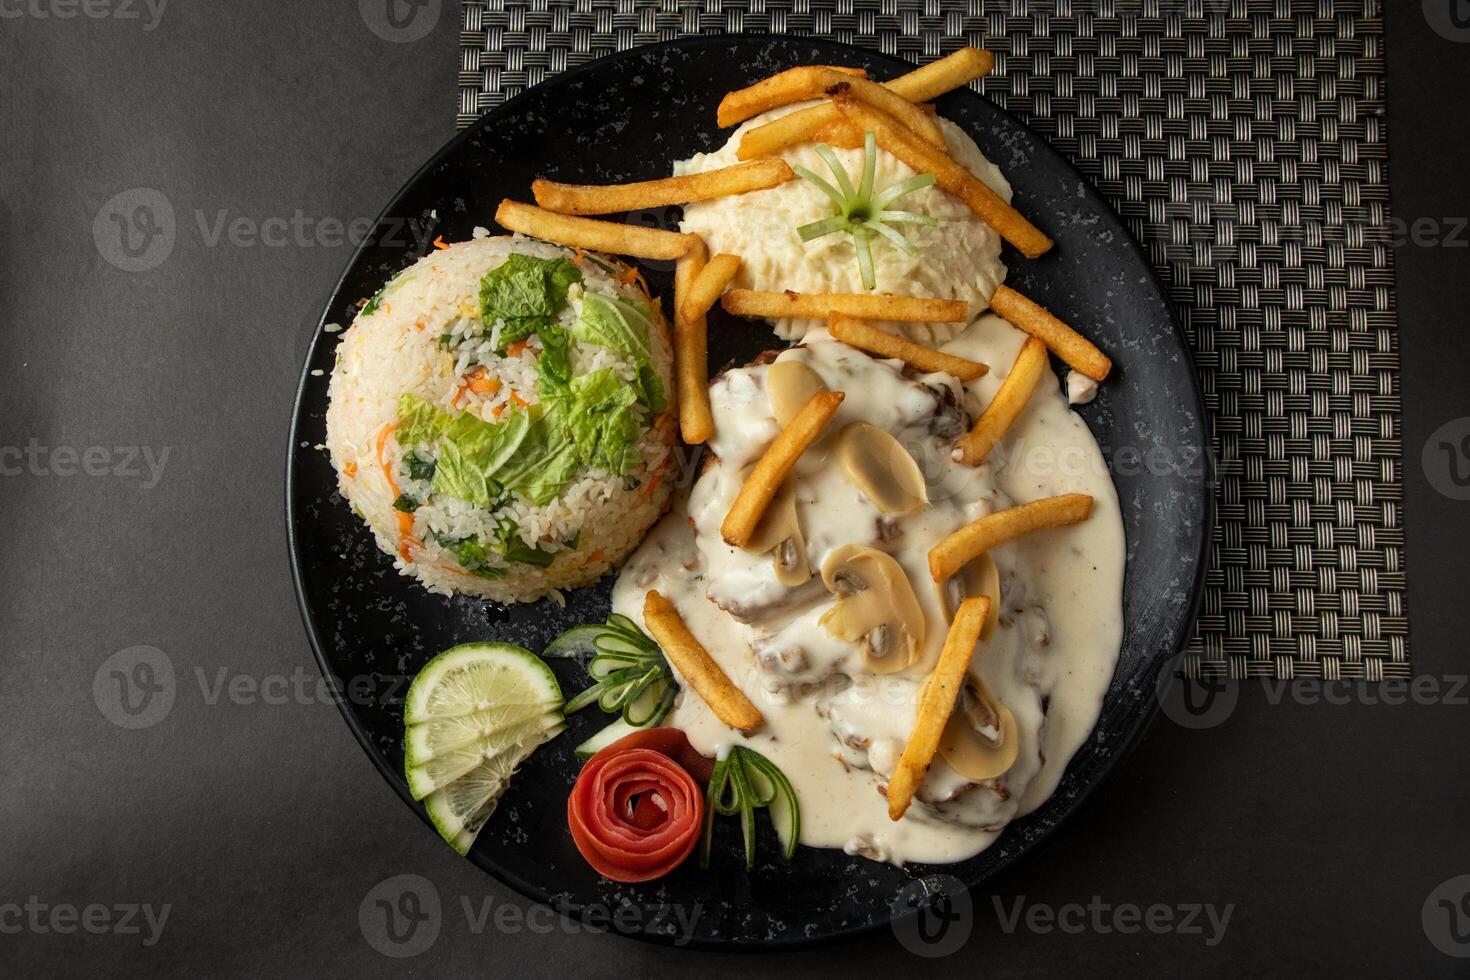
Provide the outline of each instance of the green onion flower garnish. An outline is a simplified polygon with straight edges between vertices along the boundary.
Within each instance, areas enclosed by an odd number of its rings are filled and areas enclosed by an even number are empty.
[[[577,627],[565,633],[543,651],[545,659],[591,655],[585,666],[596,683],[566,702],[563,711],[569,715],[596,702],[605,713],[621,715],[624,722],[633,727],[655,727],[671,708],[679,690],[672,671],[657,644],[626,617],[613,613],[606,623]]]
[[[931,173],[919,174],[876,193],[873,186],[877,161],[875,135],[870,131],[865,134],[863,153],[863,170],[858,186],[854,187],[849,174],[828,146],[820,143],[816,148],[836,179],[836,186],[799,164],[792,164],[792,170],[831,198],[838,211],[830,217],[800,226],[797,230],[802,242],[808,242],[832,233],[845,232],[851,235],[857,255],[861,280],[865,290],[877,288],[871,246],[874,235],[880,235],[908,255],[917,254],[917,247],[890,225],[907,223],[934,227],[939,223],[935,217],[896,210],[887,210],[888,206],[906,195],[935,183],[935,176]]]

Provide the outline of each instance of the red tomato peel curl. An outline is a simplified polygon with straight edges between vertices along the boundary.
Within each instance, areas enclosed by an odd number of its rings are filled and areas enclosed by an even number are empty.
[[[581,854],[597,872],[610,880],[627,883],[646,881],[663,876],[685,860],[697,844],[703,825],[704,793],[694,776],[680,763],[690,756],[704,770],[708,761],[693,751],[682,732],[667,727],[633,733],[595,754],[583,768],[568,798],[568,821],[573,840]]]

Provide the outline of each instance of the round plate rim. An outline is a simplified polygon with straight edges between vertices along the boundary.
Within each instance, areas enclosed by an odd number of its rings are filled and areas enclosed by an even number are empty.
[[[328,683],[336,685],[336,672],[329,660],[305,591],[293,488],[310,367],[320,343],[328,336],[323,330],[344,284],[371,243],[369,238],[355,249],[333,286],[306,351],[293,403],[286,459],[284,495],[287,544],[293,591],[316,664]],[[1202,389],[1191,360],[1188,376],[1204,448],[1200,484],[1203,501],[1198,528],[1189,604],[1173,649],[1150,660],[1147,681],[1155,683],[1163,666],[1180,652],[1194,629],[1201,607],[1216,516],[1217,479],[1210,418],[1205,409]],[[896,68],[916,67],[900,57],[820,37],[743,34],[688,36],[626,49],[569,69],[527,89],[539,91],[568,84],[607,65],[662,49],[694,48],[715,44],[789,42],[814,45],[886,61]],[[1096,777],[1079,788],[1060,813],[1029,840],[1022,854],[1005,867],[1013,868],[1047,843],[1113,774],[1120,762],[1129,756],[1160,713],[1157,698],[1148,698],[1144,713],[1100,763]],[[851,941],[891,928],[893,923],[919,914],[914,909],[901,915],[818,936],[753,943],[743,940],[691,939],[678,947],[705,951],[782,951],[812,949]],[[375,219],[375,228],[420,180],[468,141],[514,110],[519,94],[490,110],[449,140],[401,184]],[[387,783],[427,827],[433,828],[421,804],[413,799],[399,771],[373,747],[372,740],[344,697],[332,699],[358,744]],[[1106,212],[1122,228],[1127,246],[1146,273],[1150,284],[1165,301],[1163,308],[1180,346],[1187,354],[1191,350],[1159,274],[1120,215],[1104,201]],[[502,867],[475,858],[473,849],[467,857],[476,867],[534,901],[580,919],[581,907],[555,903],[552,894]],[[966,87],[955,94],[981,100],[1047,148],[1093,196],[1103,196],[1069,158],[1018,117]],[[674,946],[674,938],[642,931],[608,932],[660,946]],[[978,888],[1000,871],[965,884],[968,890]]]

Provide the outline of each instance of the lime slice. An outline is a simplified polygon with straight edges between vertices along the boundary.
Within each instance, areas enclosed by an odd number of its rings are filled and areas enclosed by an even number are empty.
[[[406,765],[411,768],[422,766],[454,750],[492,739],[508,730],[524,728],[529,725],[540,724],[550,728],[562,720],[559,704],[553,702],[545,704],[503,704],[467,715],[433,720],[409,726],[405,738]]]
[[[564,722],[559,712],[550,712],[526,723],[499,730],[488,736],[436,755],[421,764],[414,765],[412,759],[406,759],[406,775],[412,795],[421,800],[430,793],[466,776],[485,763],[497,763],[506,758],[512,759],[512,768],[539,746],[563,730]]]
[[[422,800],[437,831],[461,854],[466,853],[495,808],[513,773],[536,748],[563,730],[562,695],[553,673],[538,657],[521,647],[502,643],[479,643],[456,646],[432,659],[412,682],[405,707],[405,775],[413,797]]]
[[[463,777],[430,794],[424,801],[430,819],[443,838],[461,854],[467,853],[476,836],[491,816],[515,768],[524,757],[515,759],[508,755],[502,755],[477,767]]]
[[[405,707],[405,722],[410,725],[435,720],[459,717],[504,706],[560,705],[563,700],[556,678],[544,662],[522,647],[504,643],[477,643],[456,646],[434,657],[416,677],[409,690]]]

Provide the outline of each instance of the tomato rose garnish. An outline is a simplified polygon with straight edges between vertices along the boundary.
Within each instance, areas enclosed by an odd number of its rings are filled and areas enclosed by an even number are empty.
[[[568,821],[575,845],[594,870],[610,880],[629,883],[652,880],[670,872],[688,857],[699,840],[703,822],[704,793],[689,768],[708,773],[709,761],[694,751],[681,731],[669,727],[635,732],[598,752],[585,764],[568,798]]]

